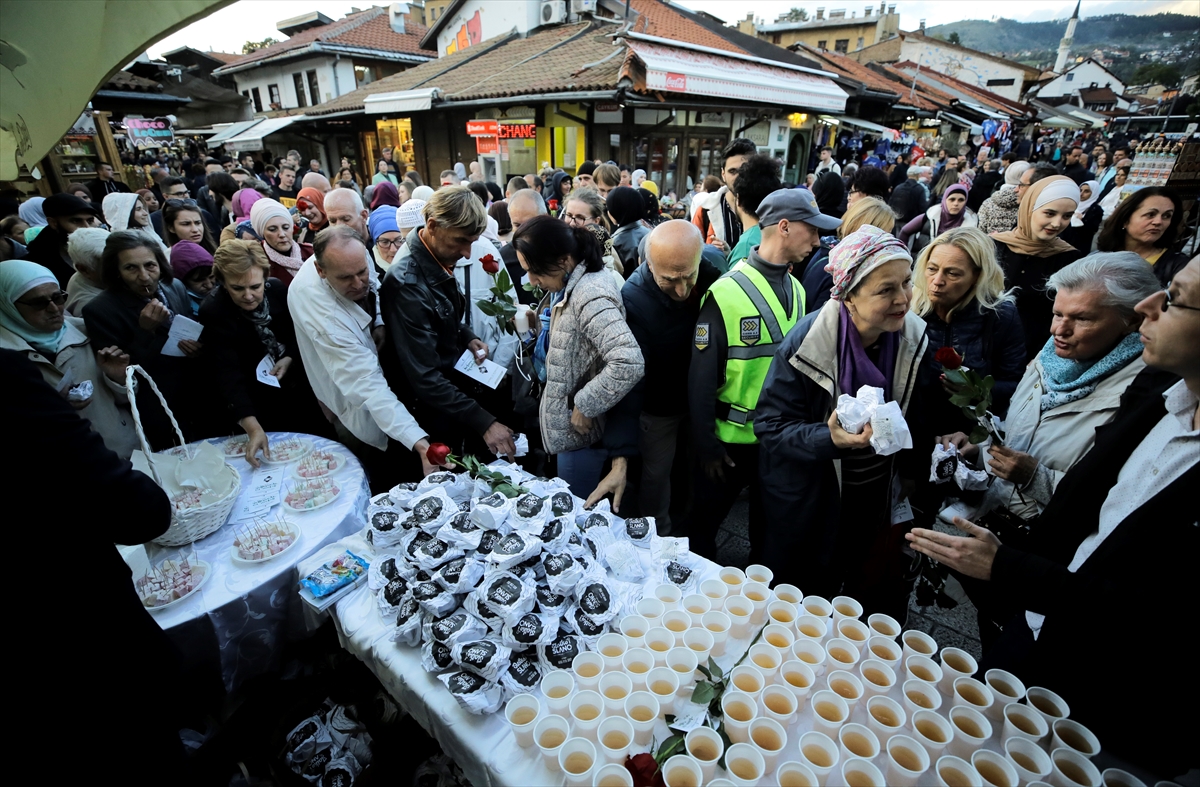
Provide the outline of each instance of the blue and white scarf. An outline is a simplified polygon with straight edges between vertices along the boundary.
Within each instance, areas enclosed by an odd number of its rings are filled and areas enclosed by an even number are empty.
[[[1129,333],[1110,353],[1095,361],[1079,361],[1058,357],[1054,350],[1053,338],[1049,339],[1040,354],[1039,359],[1043,368],[1043,380],[1046,392],[1040,398],[1040,409],[1043,413],[1054,408],[1083,398],[1091,394],[1100,382],[1127,365],[1142,354],[1143,347],[1138,332]]]

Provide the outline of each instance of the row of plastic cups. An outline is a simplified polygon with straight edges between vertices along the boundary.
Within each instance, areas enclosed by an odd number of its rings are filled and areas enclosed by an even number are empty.
[[[600,784],[604,787],[633,787],[632,776],[624,765],[625,754],[619,761],[612,760],[608,747],[583,737],[566,737],[553,748],[553,761],[546,759],[551,770],[564,772],[566,787],[589,787]],[[542,734],[556,741],[566,733],[554,723],[562,721],[560,717],[553,716],[544,721],[549,722]],[[615,727],[608,732],[609,736],[624,736],[626,732]],[[623,721],[619,719],[608,719],[605,724]],[[549,758],[548,754],[543,750],[543,756]]]
[[[647,747],[652,744],[654,726],[661,713],[657,697],[646,691],[631,692],[621,704],[620,714],[604,716],[599,712],[602,702],[597,692],[583,691],[572,695],[565,715],[557,712],[533,694],[524,694],[510,700],[504,712],[519,747],[528,747],[536,745],[550,770],[555,770],[561,746],[570,736],[585,738],[599,745],[607,761],[621,764],[633,749]]]
[[[720,656],[724,651],[728,636],[746,636],[740,628],[734,633],[734,621],[722,610],[709,610],[695,618],[690,613],[680,610],[667,611],[658,599],[644,598],[636,606],[637,614],[624,617],[618,624],[618,630],[625,639],[629,647],[644,647],[648,638],[665,642],[666,638],[659,629],[665,629],[674,643],[687,645],[697,651],[706,655]]]

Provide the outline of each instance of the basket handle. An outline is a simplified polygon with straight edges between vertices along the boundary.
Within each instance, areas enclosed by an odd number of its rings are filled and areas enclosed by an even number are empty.
[[[152,450],[144,431],[138,407],[136,393],[136,374],[141,374],[149,384],[150,388],[157,397],[162,407],[169,419],[181,446],[186,444],[183,434],[165,398],[152,378],[140,365],[132,364],[126,368],[126,388],[129,393],[129,400],[136,432],[155,481],[161,488],[163,484],[154,463]]]

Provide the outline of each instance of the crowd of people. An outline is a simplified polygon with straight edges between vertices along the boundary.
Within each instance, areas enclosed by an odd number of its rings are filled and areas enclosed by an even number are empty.
[[[979,608],[986,659],[1064,689],[1091,726],[1130,759],[1163,762],[1187,749],[1168,735],[1134,728],[1145,696],[1115,697],[1088,684],[1103,667],[1086,649],[1106,619],[1181,620],[1197,611],[1185,580],[1197,557],[1193,488],[1200,454],[1200,262],[1175,250],[1183,215],[1178,195],[1149,187],[1115,201],[1130,167],[1129,150],[1068,150],[1059,169],[1016,157],[955,156],[841,165],[823,149],[809,187],[783,183],[778,162],[737,138],[724,151],[722,168],[680,199],[662,197],[644,171],[600,161],[488,183],[475,162],[442,171],[435,189],[385,151],[366,187],[346,160],[334,183],[294,151],[278,162],[210,157],[192,179],[155,168],[153,187],[132,193],[103,167],[98,181],[25,202],[0,224],[0,346],[26,359],[47,383],[36,395],[67,401],[115,455],[127,460],[138,445],[130,399],[155,451],[172,445],[171,421],[145,386],[127,390],[124,370],[136,363],[153,377],[187,440],[246,433],[251,465],[270,455],[270,432],[293,431],[336,437],[361,460],[376,491],[435,471],[428,447],[443,442],[458,456],[515,457],[518,435],[529,437],[527,468],[564,478],[589,507],[606,498],[618,514],[654,516],[659,533],[688,536],[694,552],[716,558],[718,530],[741,494],[749,499],[749,558],[816,595],[848,594],[903,621],[916,575],[953,570]],[[933,527],[949,496],[930,480],[930,454],[949,445],[993,479],[956,537]],[[913,448],[883,457],[872,448],[873,429],[847,432],[834,409],[840,396],[876,387],[905,414]],[[1003,437],[971,442],[959,386],[946,376],[960,364],[989,379],[990,409],[1003,423]],[[167,353],[173,319],[199,321],[204,333]],[[504,384],[493,388],[460,368],[489,360],[507,372]]]

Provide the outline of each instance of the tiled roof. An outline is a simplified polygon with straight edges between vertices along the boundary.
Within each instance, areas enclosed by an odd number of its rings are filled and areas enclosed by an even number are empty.
[[[1114,102],[1120,97],[1111,88],[1107,87],[1084,89],[1080,90],[1080,97],[1086,102]]]
[[[122,70],[114,73],[112,77],[103,85],[102,89],[140,92],[161,93],[163,88],[158,82],[138,76],[127,71]]]
[[[633,0],[632,7],[641,15],[631,31],[672,40],[742,54],[750,53],[696,23],[684,13],[658,0]]]
[[[367,96],[423,88],[439,88],[444,99],[461,101],[495,97],[577,90],[615,89],[623,59],[617,56],[602,64],[581,71],[584,65],[601,60],[613,53],[612,26],[584,23],[544,29],[526,37],[497,37],[382,79],[306,111],[310,116],[358,110]]]
[[[245,55],[234,53],[207,51],[202,53],[209,57],[220,61],[225,64],[229,64],[238,60],[242,59]]]
[[[230,66],[239,68],[295,50],[304,48],[316,42],[378,50],[382,52],[406,54],[429,58],[429,53],[420,49],[419,44],[427,29],[409,17],[405,17],[405,33],[399,34],[391,30],[388,8],[374,7],[363,11],[352,13],[334,23],[308,29],[294,35],[285,40],[240,57],[215,71],[218,75]]]
[[[944,85],[949,89],[971,96],[973,100],[983,104],[996,111],[1019,116],[1029,111],[1027,106],[1010,100],[995,93],[930,69],[923,69],[920,74],[921,78],[931,79]],[[917,64],[907,61],[894,64],[895,68],[911,76],[912,72],[917,68]]]
[[[897,103],[928,111],[936,111],[939,107],[936,103],[924,95],[921,86],[914,91],[874,71],[870,68],[843,54],[835,52],[823,51],[805,44],[796,44],[796,48],[815,60],[824,68],[828,69],[861,83],[872,90],[890,93],[897,97]]]

